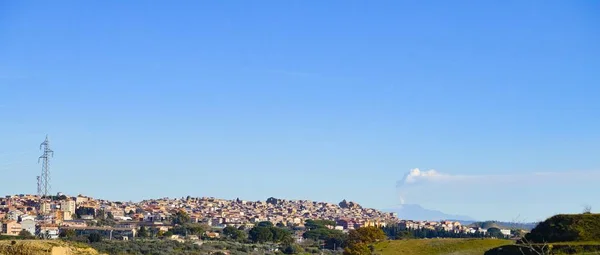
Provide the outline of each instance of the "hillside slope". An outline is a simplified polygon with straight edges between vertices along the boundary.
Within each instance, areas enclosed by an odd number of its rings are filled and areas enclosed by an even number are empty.
[[[0,255],[46,255],[44,254],[53,255],[71,255],[75,254],[88,255],[100,255],[97,251],[83,244],[75,243],[69,243],[61,241],[45,240],[18,240],[14,241],[8,240],[0,241]]]
[[[526,235],[526,239],[532,242],[540,243],[545,242],[562,242],[585,241],[600,241],[600,214],[559,214],[549,218],[534,228],[530,233]]]
[[[410,240],[394,240],[381,242],[375,245],[375,249],[378,254],[387,255],[394,255],[396,254],[409,255],[480,255],[493,248],[505,245],[512,244],[513,242],[509,240],[489,239],[412,239]]]
[[[591,214],[560,214],[551,217],[537,225],[532,231],[525,236],[526,246],[535,248],[533,250],[515,245],[509,245],[492,249],[484,253],[487,255],[519,255],[540,254],[543,248],[544,251],[551,250],[553,254],[600,254],[600,214]],[[549,246],[544,244],[549,242]]]

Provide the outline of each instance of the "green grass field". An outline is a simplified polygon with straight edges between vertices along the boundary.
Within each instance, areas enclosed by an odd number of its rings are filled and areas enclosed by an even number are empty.
[[[394,240],[381,242],[375,245],[375,249],[376,253],[384,255],[392,255],[396,254],[409,255],[483,255],[487,250],[504,245],[513,244],[514,242],[509,240],[489,239],[412,239],[410,240]]]

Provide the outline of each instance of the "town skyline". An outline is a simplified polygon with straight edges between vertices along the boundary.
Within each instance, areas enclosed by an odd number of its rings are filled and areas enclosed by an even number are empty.
[[[402,206],[406,203],[406,195],[411,194],[412,201],[411,205],[418,205],[417,208],[439,212],[438,204],[434,202],[424,204],[426,208],[421,208],[422,204],[413,202],[415,198],[425,200],[431,198],[431,194],[427,190],[436,189],[437,198],[443,200],[447,199],[455,194],[471,194],[470,190],[460,190],[456,193],[456,188],[468,184],[473,189],[483,189],[494,190],[499,185],[522,185],[533,180],[545,184],[545,189],[523,194],[522,199],[526,200],[539,198],[542,194],[550,194],[556,185],[564,184],[570,181],[577,181],[580,189],[586,189],[586,183],[593,186],[595,178],[600,178],[600,172],[596,171],[572,172],[567,173],[555,172],[542,172],[522,175],[453,175],[433,170],[422,170],[415,168],[405,173],[404,177],[397,181],[395,194],[391,196],[397,199],[394,204],[382,206],[373,206],[367,201],[356,201],[360,204],[365,204],[369,208],[386,212],[401,211]],[[593,204],[585,201],[571,207],[569,211],[556,210],[552,212],[548,210],[534,218],[530,216],[521,214],[520,208],[512,209],[510,217],[474,216],[475,220],[485,221],[526,222],[539,222],[554,214],[561,213],[576,213],[585,208],[593,208]],[[269,195],[262,197],[245,197],[237,195],[229,197],[220,196],[218,191],[211,195],[193,194],[180,195],[169,192],[163,192],[171,195],[161,195],[157,193],[153,196],[130,197],[126,199],[115,197],[106,198],[101,195],[91,195],[95,197],[112,201],[120,201],[139,202],[147,200],[167,198],[176,199],[184,197],[206,197],[233,200],[240,199],[248,201],[261,201],[275,196]],[[280,198],[292,201],[318,201],[335,204],[339,201],[348,199],[345,197],[328,199],[300,197],[284,197]],[[497,192],[487,193],[479,193],[480,199],[503,199],[510,205],[511,198]],[[445,211],[442,206],[443,215],[461,215],[473,219],[468,211]],[[44,152],[50,143],[47,136],[40,146],[40,151]],[[42,170],[46,163],[38,161],[38,165]],[[45,152],[38,160],[42,160],[48,157]],[[86,192],[73,192],[84,196]],[[43,190],[43,186],[38,186],[38,192]],[[562,196],[568,196],[568,194],[561,191]],[[54,190],[50,194],[54,191],[64,193],[59,190]],[[36,194],[27,192],[22,194]],[[38,179],[38,185],[42,185]]]

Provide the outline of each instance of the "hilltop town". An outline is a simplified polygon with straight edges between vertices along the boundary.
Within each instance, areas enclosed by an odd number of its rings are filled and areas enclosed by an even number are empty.
[[[171,218],[178,212],[182,211],[189,215],[192,223],[201,223],[212,227],[239,226],[251,227],[260,222],[268,221],[281,226],[302,226],[307,219],[336,221],[339,229],[352,229],[364,226],[382,226],[399,221],[395,213],[388,213],[369,208],[364,208],[356,203],[344,201],[337,204],[304,200],[289,200],[270,198],[265,201],[228,200],[209,197],[166,198],[146,200],[139,202],[124,202],[103,200],[81,195],[70,197],[60,193],[51,199],[41,199],[36,195],[16,195],[0,198],[0,219],[3,219],[1,233],[7,235],[18,235],[23,229],[34,235],[40,235],[40,231],[52,238],[58,237],[59,229],[66,228],[93,229],[99,227],[98,220],[99,216],[107,215],[113,220],[113,224],[101,227],[118,230],[131,229],[131,235],[141,226],[155,227],[165,231],[172,227]]]
[[[396,226],[402,229],[438,230],[455,233],[485,234],[487,230],[479,227],[465,226],[456,221],[415,221],[398,218],[396,214],[363,207],[356,203],[344,200],[337,204],[304,200],[289,200],[272,198],[262,201],[229,200],[210,197],[165,198],[146,200],[138,202],[124,202],[104,200],[81,195],[71,197],[60,193],[53,197],[41,199],[36,195],[13,195],[0,198],[0,234],[16,236],[26,231],[35,236],[53,239],[58,237],[60,233],[70,229],[84,235],[97,232],[109,238],[127,239],[136,237],[136,233],[143,227],[157,232],[166,232],[172,230],[175,225],[173,219],[180,212],[185,212],[190,222],[208,226],[212,229],[221,229],[227,226],[249,229],[261,222],[270,222],[275,225],[299,230],[296,238],[301,239],[302,231],[307,220],[324,220],[336,223],[330,228],[346,232],[352,229],[368,226]],[[504,234],[510,235],[510,230],[501,229]],[[211,235],[210,229],[207,234]]]

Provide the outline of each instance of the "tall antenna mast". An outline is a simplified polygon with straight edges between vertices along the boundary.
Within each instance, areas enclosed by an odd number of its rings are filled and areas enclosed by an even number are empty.
[[[51,187],[50,186],[50,175],[49,162],[50,158],[54,156],[54,152],[50,148],[49,140],[47,134],[44,142],[40,144],[40,150],[44,149],[43,150],[43,155],[38,158],[38,164],[42,159],[42,169],[40,186],[41,196],[46,197],[49,195]]]

